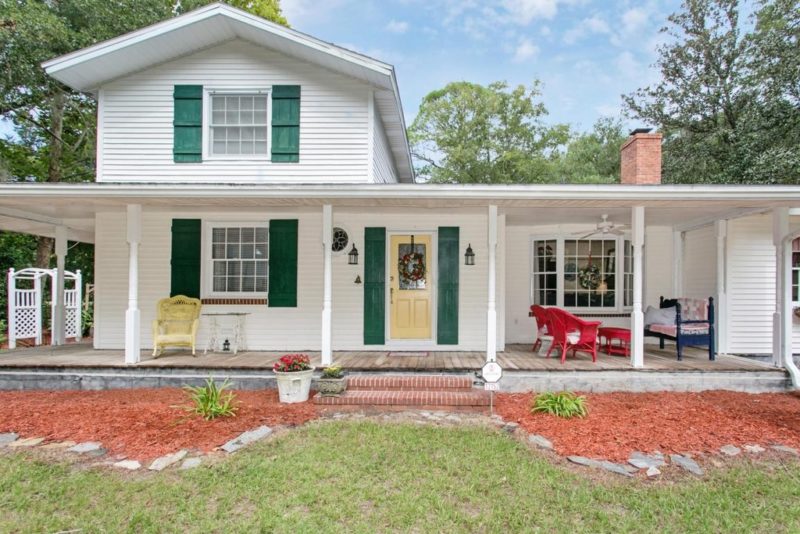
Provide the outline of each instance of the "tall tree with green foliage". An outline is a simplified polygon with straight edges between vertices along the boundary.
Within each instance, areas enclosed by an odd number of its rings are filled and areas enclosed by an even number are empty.
[[[659,82],[624,97],[630,116],[657,126],[664,134],[664,180],[677,183],[797,183],[800,179],[800,143],[800,107],[798,101],[798,0],[763,0],[755,13],[755,27],[750,31],[743,30],[748,26],[741,20],[739,0],[685,0],[680,12],[671,15],[662,31],[670,40],[658,49],[659,57],[656,64],[663,76]]]
[[[565,183],[615,183],[620,181],[620,149],[627,137],[621,119],[605,117],[598,120],[591,131],[579,134],[571,138],[567,146],[560,165],[560,173]]]
[[[181,3],[167,0],[76,0],[0,0],[0,115],[12,124],[16,135],[9,139],[0,140],[0,158],[6,174],[15,179],[53,182],[94,180],[96,104],[92,96],[74,91],[48,76],[41,67],[42,62],[53,58],[171,17],[181,12],[208,4],[212,0],[185,0]],[[287,26],[277,0],[231,0],[230,4]],[[49,264],[53,245],[51,238],[38,238],[36,265],[46,268]]]
[[[537,183],[553,181],[557,173],[559,150],[568,140],[569,130],[566,125],[547,126],[543,121],[548,112],[540,99],[541,95],[538,81],[528,88],[521,85],[510,89],[505,82],[495,82],[486,86],[468,82],[454,82],[441,89],[431,92],[423,99],[418,113],[409,130],[409,137],[419,176],[436,183]]]

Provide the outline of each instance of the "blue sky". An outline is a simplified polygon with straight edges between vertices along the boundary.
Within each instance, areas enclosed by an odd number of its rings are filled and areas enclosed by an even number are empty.
[[[599,117],[621,114],[621,96],[658,79],[658,73],[651,66],[656,58],[656,47],[665,38],[657,31],[664,25],[669,14],[679,10],[679,0],[640,2],[619,0],[282,0],[281,5],[291,25],[299,30],[393,64],[396,69],[407,121],[410,125],[423,95],[452,81],[463,80],[485,84],[497,80],[529,85],[534,79],[542,80],[544,101],[550,113],[549,122],[567,122],[580,130],[588,130]]]

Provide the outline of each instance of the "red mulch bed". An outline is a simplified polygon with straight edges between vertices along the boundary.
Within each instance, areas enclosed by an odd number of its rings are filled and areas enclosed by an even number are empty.
[[[310,402],[294,404],[279,404],[276,390],[234,392],[240,408],[236,416],[207,421],[182,409],[189,404],[185,392],[176,388],[163,389],[138,389],[95,391],[32,391],[22,392],[0,391],[0,433],[14,431],[25,437],[44,437],[50,441],[98,441],[113,454],[122,454],[141,461],[147,460],[185,448],[208,452],[243,432],[262,425],[299,425],[317,417],[316,407]]]
[[[698,393],[621,393],[587,394],[589,414],[585,419],[563,419],[547,414],[530,414],[533,394],[498,394],[496,402],[496,412],[508,421],[518,422],[526,431],[543,435],[552,441],[557,452],[562,455],[577,455],[621,461],[626,460],[632,451],[675,453],[689,452],[700,453],[718,452],[719,447],[728,444],[738,445],[753,444],[769,445],[777,443],[800,448],[800,394],[752,394],[723,391],[709,391]]]

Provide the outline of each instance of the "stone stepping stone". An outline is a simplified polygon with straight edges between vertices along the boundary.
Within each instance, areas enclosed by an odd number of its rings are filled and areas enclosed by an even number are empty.
[[[750,445],[744,445],[743,447],[746,452],[753,454],[757,454],[763,452],[765,452],[765,448],[757,444],[754,444]]]
[[[106,451],[99,442],[84,442],[73,446],[68,449],[69,452],[86,455],[93,456],[100,456],[105,455]]]
[[[661,475],[661,471],[656,467],[654,466],[650,466],[652,467],[647,468],[646,475],[649,478],[653,478],[658,476]]]
[[[62,442],[55,442],[44,445],[40,448],[50,450],[59,449],[63,449],[75,446],[77,442],[71,441],[66,441]]]
[[[691,458],[687,456],[676,454],[671,454],[670,459],[672,463],[693,474],[699,476],[704,476],[704,470]]]
[[[776,451],[791,454],[796,456],[800,456],[800,451],[792,447],[787,446],[783,445],[772,445],[771,448]]]
[[[185,459],[180,467],[181,470],[186,470],[195,468],[200,466],[202,462],[202,458],[198,457],[193,457]]]
[[[654,453],[650,455],[637,451],[633,451],[628,459],[628,463],[639,469],[648,469],[652,467],[657,468],[667,465],[666,464],[663,454],[659,453]]]
[[[15,441],[19,438],[18,434],[8,432],[10,433],[0,433],[0,447],[5,446]]]
[[[740,448],[733,445],[726,445],[720,448],[720,452],[728,456],[733,457],[739,455],[742,451]]]
[[[553,450],[553,446],[552,442],[543,436],[536,434],[532,434],[528,436],[528,441],[537,447],[548,450]]]
[[[631,472],[626,466],[605,460],[596,460],[580,456],[568,456],[567,459],[572,462],[580,465],[602,469],[624,476],[631,477],[633,476]]]
[[[42,443],[45,438],[41,437],[34,438],[29,438],[19,439],[8,444],[7,446],[15,448],[29,447],[33,447],[38,445]]]
[[[140,462],[133,460],[123,460],[113,464],[113,467],[132,471],[137,470],[141,468]]]
[[[226,452],[231,453],[235,452],[249,444],[250,444],[266,437],[272,433],[272,429],[266,426],[262,426],[255,429],[247,431],[226,443],[221,448]]]
[[[161,471],[182,460],[188,454],[188,450],[180,450],[178,452],[163,456],[154,460],[147,469],[154,471]]]

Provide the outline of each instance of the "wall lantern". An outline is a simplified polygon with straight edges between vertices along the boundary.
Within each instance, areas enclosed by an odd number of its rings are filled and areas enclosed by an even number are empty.
[[[348,264],[351,265],[358,265],[358,252],[354,244],[353,245],[351,249],[351,250],[348,254]]]
[[[465,265],[470,266],[474,265],[475,263],[475,255],[471,247],[471,244],[469,244],[464,255],[464,257]]]

